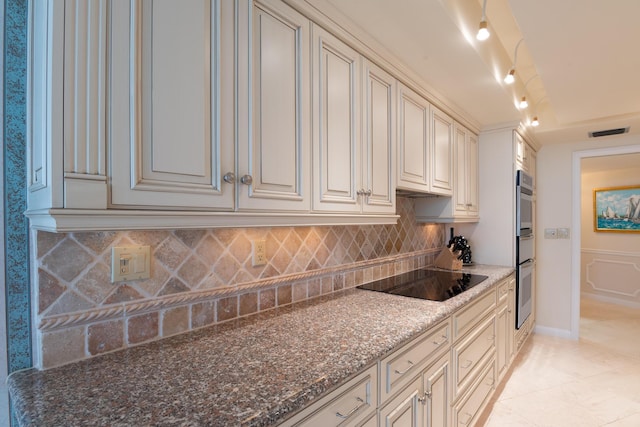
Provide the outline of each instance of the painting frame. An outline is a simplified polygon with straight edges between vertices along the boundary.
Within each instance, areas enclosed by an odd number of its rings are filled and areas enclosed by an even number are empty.
[[[593,204],[594,210],[593,214],[594,228],[594,232],[635,233],[640,233],[640,184],[635,185],[618,186],[599,188],[593,189]]]

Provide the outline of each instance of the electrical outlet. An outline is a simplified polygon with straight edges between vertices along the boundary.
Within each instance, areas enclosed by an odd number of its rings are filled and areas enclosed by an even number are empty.
[[[150,277],[150,246],[123,246],[121,247],[112,247],[112,258],[111,281],[112,283],[125,281],[145,279]]]
[[[254,267],[264,265],[267,263],[266,254],[266,240],[253,240],[253,251],[252,264]]]

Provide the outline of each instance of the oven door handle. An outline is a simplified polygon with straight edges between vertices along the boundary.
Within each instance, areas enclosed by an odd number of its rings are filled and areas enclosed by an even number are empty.
[[[535,260],[533,259],[528,259],[528,260],[520,264],[521,269],[522,268],[526,268],[534,265],[535,264]]]

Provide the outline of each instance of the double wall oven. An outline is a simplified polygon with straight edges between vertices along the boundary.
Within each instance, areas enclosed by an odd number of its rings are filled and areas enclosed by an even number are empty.
[[[516,288],[516,327],[519,329],[531,313],[532,309],[532,304],[533,268],[535,261],[534,246],[533,213],[533,178],[519,169],[516,179]]]

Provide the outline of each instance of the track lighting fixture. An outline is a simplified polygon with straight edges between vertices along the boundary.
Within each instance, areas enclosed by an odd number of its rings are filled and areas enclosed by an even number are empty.
[[[536,114],[531,121],[530,124],[532,127],[536,127],[540,125],[540,123],[537,114]],[[535,112],[538,106],[543,100],[547,99],[547,96],[544,96],[538,100],[533,107],[533,109]]]
[[[528,106],[528,101],[526,100],[526,96],[523,96],[521,99],[521,100],[518,105],[520,109],[526,109]]]
[[[515,80],[515,69],[513,68],[511,68],[507,74],[504,79],[504,82],[507,84],[512,84]]]
[[[483,41],[489,38],[490,34],[489,30],[488,29],[486,18],[486,6],[487,0],[483,0],[482,16],[481,21],[480,23],[478,32],[476,36],[477,40],[482,41]]]
[[[518,105],[518,108],[522,110],[522,109],[526,109],[528,106],[528,102],[526,98],[526,96],[522,96],[522,97]],[[528,79],[524,86],[523,90],[524,90],[526,94],[526,89],[528,85],[534,78],[538,77],[537,73],[535,75]]]
[[[525,39],[520,39],[515,48],[513,65],[512,66],[506,76],[505,75],[504,82],[507,84],[512,84],[515,80],[515,69],[517,61],[517,59],[518,49],[520,45],[524,40]]]

